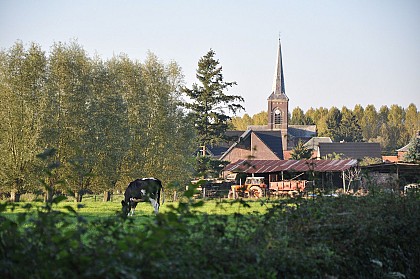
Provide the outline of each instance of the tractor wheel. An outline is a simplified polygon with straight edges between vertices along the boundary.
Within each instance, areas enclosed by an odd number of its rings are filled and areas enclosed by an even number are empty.
[[[238,198],[238,194],[235,190],[235,192],[231,190],[230,190],[228,194],[228,198],[231,199],[236,199]]]
[[[295,198],[299,196],[299,192],[295,190],[290,191],[288,193],[290,198]]]
[[[249,190],[249,194],[251,195],[248,195],[252,198],[262,198],[263,196],[263,190],[258,186],[251,186]]]

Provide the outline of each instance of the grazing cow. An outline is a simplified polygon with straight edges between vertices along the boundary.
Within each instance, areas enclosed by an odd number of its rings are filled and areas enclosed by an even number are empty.
[[[133,215],[138,202],[150,201],[154,209],[155,214],[157,214],[159,210],[160,202],[160,195],[163,190],[162,184],[160,180],[153,178],[143,178],[141,179],[137,179],[131,182],[128,186],[124,194],[124,200],[122,200],[122,208],[123,214],[131,216]],[[164,202],[162,199],[162,203]]]

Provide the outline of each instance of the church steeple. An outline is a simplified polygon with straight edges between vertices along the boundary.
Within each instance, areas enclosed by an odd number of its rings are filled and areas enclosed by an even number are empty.
[[[272,88],[272,92],[269,98],[272,99],[285,99],[289,100],[285,92],[285,87],[283,69],[282,59],[281,44],[280,37],[279,39],[279,44],[278,48],[277,61],[274,76],[273,84]]]
[[[268,128],[271,130],[280,130],[282,134],[282,145],[284,151],[288,149],[287,139],[288,129],[288,103],[289,99],[285,92],[285,84],[284,79],[282,59],[281,42],[279,37],[279,42],[277,58],[274,79],[273,84],[272,91],[268,99]]]

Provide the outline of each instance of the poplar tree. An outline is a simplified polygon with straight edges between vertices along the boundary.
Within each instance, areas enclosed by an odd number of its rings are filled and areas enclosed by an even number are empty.
[[[63,180],[67,181],[66,188],[71,189],[74,193],[76,197],[76,201],[80,201],[83,194],[90,186],[92,172],[96,157],[95,151],[89,148],[89,142],[91,138],[89,116],[89,108],[92,103],[91,78],[90,80],[91,63],[82,47],[75,42],[69,44],[57,43],[53,46],[49,61],[49,74],[47,86],[48,93],[46,100],[44,125],[43,134],[44,146],[48,148],[54,148],[57,150],[56,159],[63,166],[57,173],[56,181]]]
[[[411,103],[407,108],[405,111],[405,120],[404,125],[406,130],[410,136],[411,136],[417,133],[420,129],[420,114],[417,110],[417,108],[415,104]]]
[[[378,137],[380,127],[378,123],[378,114],[374,105],[367,105],[365,109],[361,120],[360,125],[362,129],[362,133],[363,137],[366,141],[368,141],[377,137]]]
[[[36,155],[41,150],[38,146],[39,142],[41,121],[41,101],[45,83],[46,64],[47,64],[45,55],[38,45],[32,43],[27,50],[20,41],[18,42],[8,50],[0,52],[0,149],[2,160],[0,166],[0,179],[3,186],[6,185],[7,189],[11,191],[11,197],[12,201],[19,201],[19,196],[22,191],[27,190],[31,180],[32,165]]]
[[[306,117],[303,111],[300,107],[297,107],[293,109],[290,124],[293,125],[305,125],[310,121],[307,121]]]
[[[350,110],[345,107],[343,107],[341,113],[342,116],[341,119],[338,133],[340,134],[337,137],[346,142],[361,142],[363,138],[362,133],[362,131],[355,114]]]
[[[92,71],[91,75],[92,79],[92,99],[89,105],[89,122],[91,123],[89,131],[90,139],[87,144],[87,148],[90,148],[96,155],[95,162],[93,168],[94,177],[91,190],[104,192],[104,201],[110,200],[110,191],[114,190],[118,181],[122,178],[123,174],[122,169],[122,161],[129,149],[130,145],[128,134],[127,113],[127,106],[122,96],[122,90],[115,65],[112,61],[105,63],[97,58],[92,65]]]
[[[333,107],[328,111],[325,122],[326,124],[326,129],[325,136],[327,136],[331,138],[334,142],[342,140],[340,137],[340,125],[342,116],[340,110],[337,109],[339,108]]]

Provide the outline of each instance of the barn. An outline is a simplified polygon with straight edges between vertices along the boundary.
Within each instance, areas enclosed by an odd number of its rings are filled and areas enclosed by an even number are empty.
[[[339,188],[347,189],[352,188],[358,188],[360,179],[360,170],[357,159],[346,159],[344,160],[239,160],[226,166],[223,171],[223,176],[226,177],[230,174],[235,173],[243,173],[249,176],[263,176],[267,182],[301,179],[314,181],[314,187],[326,190],[333,190]]]

